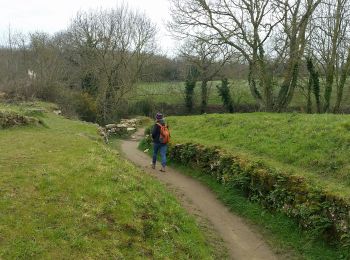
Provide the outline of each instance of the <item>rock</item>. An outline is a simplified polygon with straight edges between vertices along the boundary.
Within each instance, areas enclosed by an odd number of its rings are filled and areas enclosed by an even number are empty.
[[[126,128],[129,126],[126,124],[117,124],[116,127],[121,128]]]
[[[104,127],[107,129],[112,129],[118,126],[115,124],[109,124]]]
[[[53,113],[57,115],[61,115],[62,113],[62,111],[60,110],[54,110]]]
[[[125,136],[129,136],[129,135],[137,130],[137,124],[139,120],[137,119],[121,119],[119,123],[114,123],[108,124],[104,127],[100,127],[98,131],[100,135],[107,138],[111,135],[118,136],[118,137]]]
[[[120,123],[121,122],[123,124],[135,124],[139,121],[136,119],[121,119]]]

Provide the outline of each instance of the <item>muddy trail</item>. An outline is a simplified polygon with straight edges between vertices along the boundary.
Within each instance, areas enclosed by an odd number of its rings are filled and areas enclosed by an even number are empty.
[[[169,190],[175,194],[183,207],[198,220],[203,227],[204,221],[207,229],[210,229],[214,235],[222,240],[230,259],[242,259],[246,260],[257,259],[279,259],[263,240],[260,234],[253,230],[245,223],[243,219],[237,216],[233,213],[217,199],[214,193],[207,187],[196,180],[188,176],[182,174],[178,171],[168,167],[165,173],[159,171],[159,163],[156,169],[151,169],[151,158],[137,148],[139,140],[143,137],[143,132],[141,128],[134,136],[133,140],[124,140],[121,145],[122,152],[126,158],[141,168],[146,172],[158,179],[167,186]]]

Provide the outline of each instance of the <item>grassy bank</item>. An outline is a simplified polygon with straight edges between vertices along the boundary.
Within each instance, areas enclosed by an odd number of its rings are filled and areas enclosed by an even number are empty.
[[[187,258],[202,259],[211,259],[212,253],[193,219],[186,214],[173,197],[169,195],[163,187],[105,146],[97,138],[95,125],[65,119],[48,112],[40,115],[46,126],[29,126],[0,130],[0,204],[0,259],[36,259],[40,258],[51,259],[91,259],[112,258],[117,259],[160,258],[183,259]],[[25,110],[25,105],[21,108],[0,105],[0,109]]]
[[[217,146],[246,158],[263,161],[282,171],[298,174],[308,177],[334,191],[339,192],[346,196],[350,195],[350,115],[320,115],[286,114],[253,113],[251,114],[213,115],[178,117],[169,117],[168,121],[172,130],[173,142],[187,142],[203,144],[209,146]]]

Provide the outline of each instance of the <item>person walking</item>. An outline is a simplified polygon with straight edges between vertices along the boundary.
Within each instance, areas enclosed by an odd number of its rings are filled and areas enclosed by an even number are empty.
[[[155,169],[157,159],[158,151],[160,152],[161,160],[161,167],[160,171],[165,172],[166,162],[167,143],[168,143],[170,138],[170,134],[168,128],[165,123],[163,116],[161,113],[157,113],[156,116],[156,121],[154,125],[152,130],[153,148],[152,168]]]

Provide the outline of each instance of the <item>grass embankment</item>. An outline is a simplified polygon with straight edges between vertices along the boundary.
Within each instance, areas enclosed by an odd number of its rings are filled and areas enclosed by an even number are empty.
[[[296,256],[308,259],[349,259],[350,251],[342,246],[328,247],[321,238],[336,237],[342,241],[343,245],[348,246],[346,231],[348,218],[347,203],[341,200],[349,201],[349,143],[350,137],[349,116],[278,114],[256,113],[241,115],[210,115],[183,117],[169,117],[167,122],[171,125],[173,142],[171,156],[182,170],[206,183],[218,194],[220,198],[236,212],[267,230],[267,235],[276,247],[281,247],[283,252],[288,252],[288,248],[292,248]],[[195,144],[174,146],[175,143],[187,143]],[[306,228],[307,231],[301,231],[300,227]],[[318,162],[317,166],[310,162]]]
[[[97,139],[95,125],[65,119],[49,113],[44,113],[44,120],[47,126],[29,126],[0,130],[0,258],[5,259],[23,258],[22,259],[38,258],[53,259],[126,259],[157,258],[184,259],[188,258],[201,259],[210,259],[211,252],[193,219],[186,214],[173,197],[169,195],[162,186],[127,162]],[[6,107],[7,110],[22,110],[17,107]],[[0,109],[4,109],[4,105],[0,105]]]
[[[350,115],[321,115],[287,114],[254,113],[250,114],[211,115],[180,117],[169,117],[168,121],[172,130],[173,142],[187,142],[203,144],[209,146],[218,146],[226,150],[253,160],[261,160],[282,171],[305,176],[335,192],[346,196],[350,196]]]

